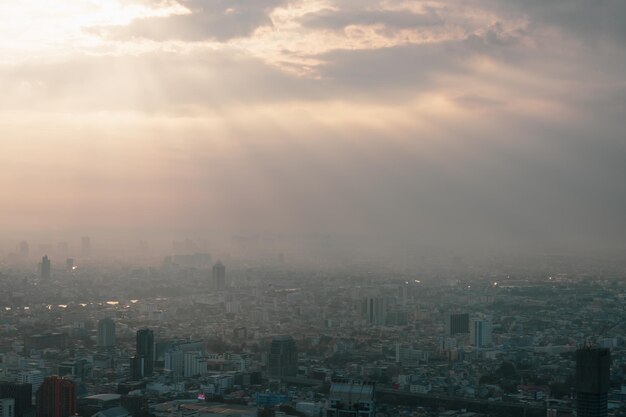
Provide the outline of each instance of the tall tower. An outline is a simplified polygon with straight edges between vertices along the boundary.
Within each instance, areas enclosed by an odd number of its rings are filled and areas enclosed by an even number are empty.
[[[492,321],[490,316],[484,316],[479,318],[472,318],[470,322],[470,344],[478,348],[482,348],[492,344]]]
[[[387,318],[387,299],[384,297],[367,297],[362,300],[361,305],[361,314],[366,320],[368,324],[373,325],[385,325]]]
[[[91,244],[90,237],[84,235],[81,239],[81,253],[84,258],[86,258],[90,257],[91,253]]]
[[[470,330],[469,323],[470,325],[469,314],[467,313],[454,313],[449,315],[446,325],[446,336],[454,336],[458,334],[469,334]]]
[[[144,360],[143,367],[144,372],[142,376],[152,376],[155,358],[154,343],[154,336],[153,331],[146,328],[138,330],[136,334],[136,357]]]
[[[225,267],[219,259],[212,269],[212,285],[214,290],[220,291],[226,289],[226,279],[225,277],[226,271]]]
[[[284,376],[293,377],[297,376],[297,352],[294,339],[290,336],[278,336],[272,340],[270,348],[268,364],[268,374],[275,376]]]
[[[41,266],[41,277],[44,279],[49,279],[51,275],[51,263],[47,255],[46,255],[42,257]]]
[[[98,322],[98,332],[97,336],[98,340],[98,347],[111,347],[115,346],[116,342],[116,338],[115,323],[111,318],[104,318]]]
[[[606,417],[608,412],[608,396],[610,376],[610,353],[609,349],[592,348],[584,348],[576,351],[576,379],[577,401],[577,412],[578,417]]]
[[[73,416],[76,412],[76,396],[74,383],[70,380],[54,376],[46,378],[37,392],[36,417],[68,417]]]
[[[28,259],[29,255],[29,246],[28,242],[24,241],[22,241],[18,246],[18,250],[19,256],[21,260],[24,260]]]

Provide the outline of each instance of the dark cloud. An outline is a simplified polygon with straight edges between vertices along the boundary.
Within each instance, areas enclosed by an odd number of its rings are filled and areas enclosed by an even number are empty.
[[[157,41],[178,40],[194,42],[212,39],[223,41],[234,38],[248,36],[258,27],[272,24],[268,14],[276,7],[283,4],[286,0],[186,0],[179,2],[190,10],[190,14],[161,17],[151,17],[138,19],[125,26],[91,28],[91,30],[114,39],[122,40],[135,39],[148,39]]]
[[[569,35],[574,36],[582,40],[595,43],[606,41],[616,42],[623,45],[626,41],[626,27],[624,20],[626,13],[626,2],[622,0],[599,0],[595,1],[579,0],[558,0],[548,1],[538,0],[518,1],[514,0],[500,1],[489,0],[485,3],[492,9],[514,11],[528,15],[534,24],[553,25],[561,28],[567,31]]]

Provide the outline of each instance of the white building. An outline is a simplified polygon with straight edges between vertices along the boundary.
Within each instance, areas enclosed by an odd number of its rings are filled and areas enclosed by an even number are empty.
[[[203,356],[198,352],[188,352],[184,354],[184,369],[183,373],[184,377],[190,377],[198,375],[205,375],[207,372],[207,358]]]
[[[373,417],[376,415],[374,397],[374,384],[369,382],[352,380],[337,380],[332,382],[324,414],[327,417]]]
[[[43,382],[44,378],[43,372],[36,370],[30,371],[21,371],[18,376],[18,381],[21,383],[27,383],[32,384],[32,392],[35,394]]]
[[[481,348],[492,345],[492,320],[490,316],[482,316],[480,317],[476,317],[471,319],[470,324],[470,344],[477,348]]]
[[[0,417],[14,417],[15,415],[15,400],[11,398],[6,398],[4,399],[0,399]]]
[[[165,352],[164,357],[164,365],[165,369],[169,369],[176,375],[183,375],[184,369],[184,354],[182,350],[178,349],[173,349]]]

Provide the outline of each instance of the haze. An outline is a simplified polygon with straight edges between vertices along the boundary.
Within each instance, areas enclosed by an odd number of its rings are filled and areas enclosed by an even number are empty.
[[[381,251],[413,244],[454,250],[491,249],[611,252],[626,249],[626,159],[625,2],[620,0],[589,2],[568,0],[544,1],[256,0],[59,0],[44,6],[37,0],[0,3],[0,167],[0,228],[5,246],[13,248],[18,238],[53,242],[72,236],[91,235],[94,241],[226,236],[261,233],[288,236],[306,247],[306,236],[348,237]]]

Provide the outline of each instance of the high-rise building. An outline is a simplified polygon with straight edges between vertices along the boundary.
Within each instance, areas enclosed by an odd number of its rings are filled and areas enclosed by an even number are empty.
[[[184,371],[184,353],[180,348],[175,347],[165,352],[164,357],[164,367],[172,371],[176,375],[182,375]]]
[[[32,392],[37,392],[44,380],[44,373],[39,370],[23,370],[18,375],[18,382],[25,384],[32,384]]]
[[[375,416],[375,402],[374,398],[375,390],[375,384],[372,382],[352,380],[333,380],[331,386],[323,417],[371,417]]]
[[[143,370],[142,376],[151,376],[153,373],[155,354],[154,335],[152,330],[148,329],[139,329],[136,334],[136,357],[144,359]]]
[[[73,416],[76,412],[76,398],[75,385],[71,380],[58,377],[59,376],[52,376],[44,379],[43,383],[37,392],[36,409],[36,417],[68,417]]]
[[[15,417],[15,400],[11,398],[2,398],[4,399],[0,399],[0,417]]]
[[[29,255],[29,245],[26,241],[22,241],[18,246],[18,252],[20,259],[24,260],[28,259]]]
[[[41,272],[41,277],[44,279],[49,279],[51,275],[51,263],[47,255],[46,255],[42,257],[40,272]]]
[[[137,381],[142,379],[145,375],[145,359],[146,358],[142,357],[135,356],[130,359],[130,376],[132,380]]]
[[[0,398],[12,398],[15,402],[15,417],[23,417],[31,413],[32,407],[32,385],[29,383],[22,383],[0,382]]]
[[[207,364],[208,366],[207,358],[203,356],[200,352],[185,352],[183,362],[184,368],[183,375],[186,377],[192,377],[198,375],[203,375],[207,373]]]
[[[606,417],[608,412],[608,396],[610,377],[610,353],[609,349],[601,348],[584,348],[576,351],[576,381],[577,403],[577,417]]]
[[[480,317],[472,318],[470,322],[470,344],[478,348],[482,348],[492,344],[492,322],[491,317],[487,316]]]
[[[457,313],[455,314],[450,314],[446,323],[446,336],[454,336],[460,334],[470,334],[470,319],[468,313]]]
[[[74,259],[72,258],[67,258],[66,261],[66,270],[68,271],[72,271],[74,268]]]
[[[373,325],[386,325],[387,309],[387,301],[385,297],[367,297],[361,301],[360,309],[362,317],[366,320],[368,324]]]
[[[290,336],[278,336],[272,340],[268,360],[268,374],[274,376],[282,376],[293,377],[297,376],[297,351],[294,339]]]
[[[116,343],[116,337],[115,322],[110,318],[104,318],[98,322],[97,343],[98,347],[114,347]]]
[[[90,237],[84,235],[81,239],[81,252],[82,256],[86,258],[90,256],[91,254],[91,244]]]
[[[226,271],[225,267],[219,259],[212,269],[212,285],[214,290],[220,291],[226,289]]]

